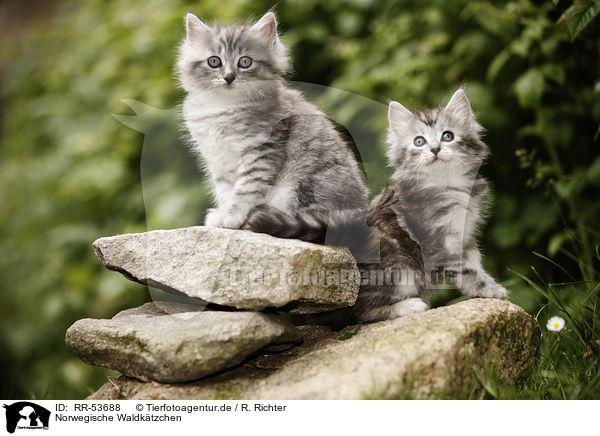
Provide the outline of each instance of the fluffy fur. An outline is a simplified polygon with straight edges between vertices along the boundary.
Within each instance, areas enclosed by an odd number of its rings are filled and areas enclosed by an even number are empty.
[[[507,292],[482,267],[476,236],[487,209],[488,182],[477,171],[488,154],[488,149],[481,139],[482,128],[477,122],[464,90],[459,88],[445,107],[415,112],[410,111],[397,102],[391,102],[389,108],[388,158],[395,171],[393,177],[395,184],[387,188],[372,201],[368,222],[372,229],[370,250],[380,250],[381,263],[360,265],[363,279],[357,303],[353,308],[322,316],[320,320],[333,321],[339,326],[353,322],[367,322],[394,318],[428,309],[427,299],[431,290],[444,281],[452,282],[465,294],[472,297],[507,298]]]
[[[313,105],[307,102],[300,93],[287,87],[282,78],[288,68],[289,60],[286,48],[279,39],[275,14],[268,12],[254,25],[209,26],[190,13],[186,18],[187,35],[181,46],[177,65],[181,84],[188,94],[183,105],[183,116],[193,142],[192,149],[197,152],[209,175],[217,207],[208,211],[205,225],[230,228],[244,228],[277,236],[320,242],[330,242],[327,229],[342,227],[366,220],[367,190],[354,156],[326,116]]]

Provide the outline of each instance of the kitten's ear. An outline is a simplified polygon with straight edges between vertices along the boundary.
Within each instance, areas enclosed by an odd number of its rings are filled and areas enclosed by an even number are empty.
[[[255,24],[251,28],[250,30],[255,32],[263,38],[264,38],[271,42],[275,42],[277,35],[277,24],[276,17],[274,13],[269,11]]]
[[[195,15],[191,13],[187,13],[186,18],[186,32],[188,39],[193,39],[197,38],[202,37],[211,29]]]
[[[390,126],[393,130],[400,134],[409,126],[411,121],[414,116],[410,110],[409,110],[401,104],[395,101],[391,101],[388,108],[388,118]]]
[[[445,108],[447,112],[451,112],[457,119],[462,121],[465,125],[470,125],[474,119],[474,114],[471,108],[470,103],[465,92],[463,88],[459,88],[453,95],[448,103]]]

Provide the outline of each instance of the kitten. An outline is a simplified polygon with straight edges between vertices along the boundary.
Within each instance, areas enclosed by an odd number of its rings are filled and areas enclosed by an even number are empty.
[[[193,142],[192,148],[200,157],[210,177],[216,204],[207,214],[205,225],[236,229],[242,228],[281,237],[295,238],[316,242],[325,242],[326,230],[328,243],[332,229],[361,223],[366,229],[367,190],[354,156],[326,116],[313,105],[307,102],[300,93],[287,87],[282,78],[289,65],[287,50],[278,37],[276,17],[269,11],[255,25],[208,26],[191,13],[186,16],[187,35],[180,48],[177,66],[181,84],[188,94],[183,105],[183,116]]]
[[[410,111],[397,102],[390,102],[388,115],[390,124],[388,158],[394,170],[393,179],[396,183],[373,199],[367,223],[372,227],[371,240],[380,243],[381,263],[360,265],[363,280],[356,306],[320,318],[324,320],[336,320],[337,326],[354,322],[368,322],[394,318],[427,309],[428,305],[425,301],[435,287],[444,280],[454,283],[464,294],[473,297],[507,298],[507,292],[482,267],[476,236],[487,209],[488,182],[477,171],[488,154],[488,149],[481,139],[482,127],[477,123],[464,89],[458,89],[445,107],[415,112]]]

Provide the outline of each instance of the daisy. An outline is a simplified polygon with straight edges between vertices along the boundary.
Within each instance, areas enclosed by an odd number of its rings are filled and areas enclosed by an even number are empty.
[[[565,324],[565,320],[562,318],[558,316],[552,316],[548,321],[546,326],[548,330],[557,332],[562,330],[564,328]]]

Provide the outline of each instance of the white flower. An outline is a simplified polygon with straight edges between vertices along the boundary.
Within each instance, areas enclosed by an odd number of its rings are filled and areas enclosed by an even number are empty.
[[[565,320],[562,318],[558,316],[552,316],[548,321],[546,326],[548,330],[557,332],[562,330],[564,328],[565,324]]]

